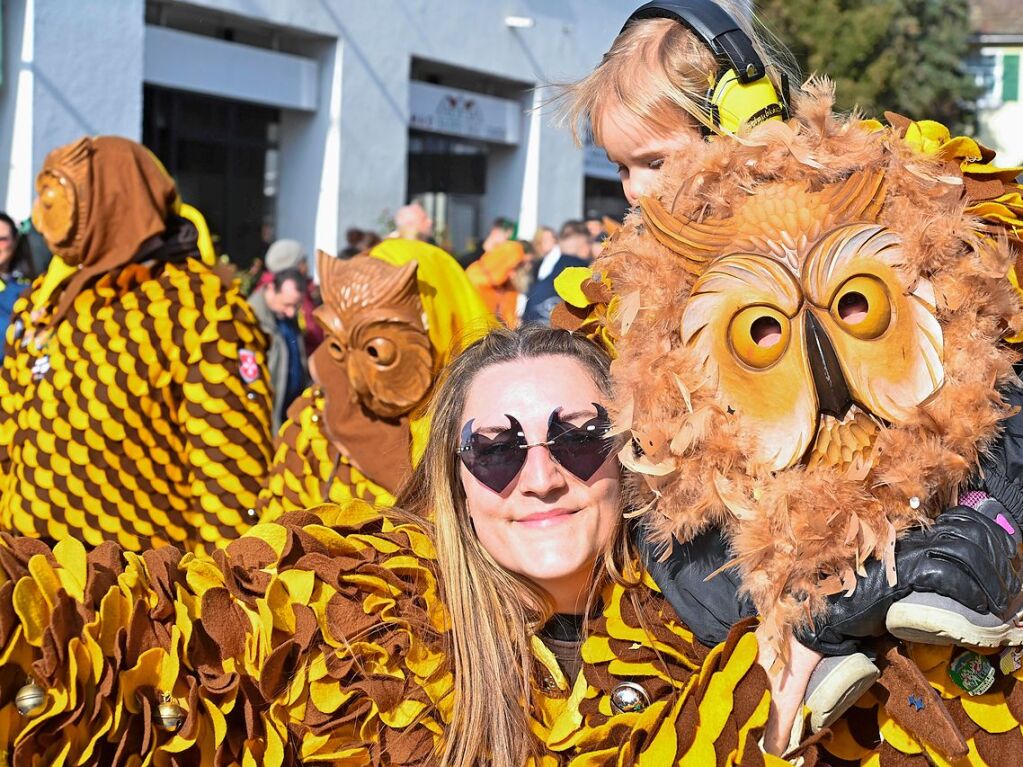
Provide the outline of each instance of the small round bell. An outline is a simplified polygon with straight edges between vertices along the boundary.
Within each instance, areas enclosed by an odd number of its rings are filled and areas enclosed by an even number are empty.
[[[610,696],[610,703],[613,710],[617,713],[634,713],[643,711],[650,703],[649,696],[642,686],[633,682],[623,682],[613,689]]]
[[[46,698],[46,692],[38,685],[34,681],[30,681],[20,689],[16,695],[15,700],[15,704],[20,713],[24,716],[28,716],[35,712],[45,704]]]
[[[186,715],[184,710],[178,705],[170,700],[170,696],[165,693],[162,701],[158,706],[155,719],[157,724],[160,728],[170,732],[176,732],[183,725]]]

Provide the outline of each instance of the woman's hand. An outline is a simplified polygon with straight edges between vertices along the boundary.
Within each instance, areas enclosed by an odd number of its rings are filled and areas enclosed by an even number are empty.
[[[822,657],[816,652],[805,647],[793,637],[789,638],[788,651],[789,660],[786,664],[777,663],[777,653],[765,637],[764,627],[760,626],[756,631],[760,651],[758,661],[767,673],[771,684],[772,700],[763,746],[767,752],[780,756],[796,744],[792,742],[792,730],[797,718],[801,714],[805,692],[811,674]]]

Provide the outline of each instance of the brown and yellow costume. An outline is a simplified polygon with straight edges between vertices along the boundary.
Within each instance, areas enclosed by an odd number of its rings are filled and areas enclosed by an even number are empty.
[[[14,764],[255,764],[434,765],[452,709],[446,611],[439,599],[432,540],[425,526],[387,521],[368,505],[357,503],[285,514],[275,523],[261,523],[214,555],[184,555],[170,547],[136,556],[107,543],[88,554],[77,540],[65,540],[52,551],[38,541],[0,537],[0,716],[0,748]],[[758,747],[770,703],[765,674],[756,663],[757,643],[748,626],[737,627],[725,644],[711,650],[698,646],[656,592],[645,592],[636,610],[620,586],[606,590],[603,610],[581,647],[584,663],[579,678],[568,681],[546,646],[536,639],[531,731],[545,753],[538,765],[781,765]],[[625,681],[640,685],[653,702],[629,713],[614,713],[611,696]],[[35,709],[21,698],[26,715],[19,714],[13,697],[28,678],[42,700]],[[184,718],[176,733],[161,729],[175,714]]]
[[[317,383],[292,404],[278,438],[267,485],[260,497],[260,518],[266,522],[289,510],[300,510],[329,501],[339,503],[355,498],[382,506],[393,505],[393,495],[425,445],[428,423],[420,409],[432,389],[433,382],[458,345],[470,342],[488,329],[492,321],[485,306],[457,263],[444,251],[422,242],[389,239],[366,254],[344,261],[319,252],[318,267],[324,304],[314,313],[326,332],[326,340],[311,357],[311,371]]]
[[[110,540],[133,552],[171,543],[188,550],[217,545],[234,538],[250,525],[269,459],[269,402],[263,337],[238,290],[226,287],[198,254],[195,226],[174,214],[179,204],[173,182],[146,149],[123,138],[83,139],[50,154],[36,184],[40,194],[33,218],[55,252],[54,265],[16,305],[0,380],[0,530],[55,540],[76,538],[91,546]]]

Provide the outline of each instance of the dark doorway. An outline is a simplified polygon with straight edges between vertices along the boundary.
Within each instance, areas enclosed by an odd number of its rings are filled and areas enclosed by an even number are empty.
[[[600,217],[607,216],[618,222],[622,221],[629,208],[628,203],[623,193],[621,181],[598,178],[587,176],[584,182],[584,204],[587,217],[594,216]]]
[[[200,210],[206,218],[222,253],[226,253],[235,264],[246,268],[256,257],[262,257],[268,244],[274,238],[280,110],[242,102],[145,85],[143,111],[143,143],[159,157],[176,181],[182,199]]]

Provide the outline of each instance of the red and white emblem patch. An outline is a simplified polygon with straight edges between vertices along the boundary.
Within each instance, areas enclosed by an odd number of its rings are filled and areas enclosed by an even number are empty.
[[[246,383],[252,383],[260,378],[260,371],[255,352],[244,348],[239,350],[239,370],[242,380]]]

